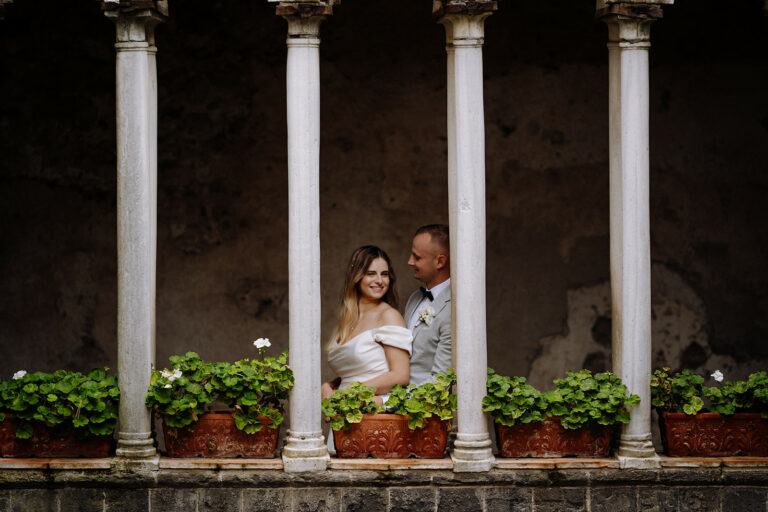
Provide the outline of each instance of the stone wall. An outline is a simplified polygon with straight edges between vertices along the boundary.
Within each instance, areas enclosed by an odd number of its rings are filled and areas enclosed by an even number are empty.
[[[159,117],[159,163],[157,341],[158,365],[164,365],[171,354],[194,350],[207,358],[231,360],[255,354],[249,341],[270,336],[278,350],[287,347],[287,194],[285,132],[285,22],[273,15],[274,6],[251,0],[172,0],[170,20],[158,29]],[[607,30],[594,16],[593,0],[525,1],[504,2],[486,24],[485,69],[487,180],[489,359],[499,372],[526,375],[541,386],[570,368],[610,369],[610,311],[608,295]],[[0,27],[0,284],[0,377],[19,369],[38,370],[116,365],[116,283],[114,29],[95,3],[76,0],[15,0]],[[768,323],[768,232],[760,220],[768,178],[768,97],[764,95],[768,44],[761,1],[733,0],[726,9],[713,0],[671,6],[653,27],[651,57],[651,195],[655,363],[709,371],[719,367],[731,378],[766,366]],[[379,244],[394,258],[401,299],[417,286],[406,264],[412,231],[422,223],[447,221],[444,34],[430,18],[429,3],[409,0],[349,0],[322,27],[321,231],[324,334],[329,334],[347,257],[357,245]]]
[[[85,512],[134,512],[183,510],[241,512],[271,511],[354,512],[404,512],[408,511],[473,512],[617,511],[692,512],[764,512],[768,504],[768,480],[764,469],[689,469],[642,471],[598,469],[592,470],[541,470],[495,471],[479,474],[454,474],[449,471],[335,471],[320,475],[291,476],[278,471],[244,471],[168,470],[146,475],[120,475],[96,471],[4,471],[0,479],[0,512],[36,512],[74,510]]]

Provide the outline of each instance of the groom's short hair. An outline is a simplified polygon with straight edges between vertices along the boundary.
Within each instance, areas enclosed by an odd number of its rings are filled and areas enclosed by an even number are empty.
[[[439,246],[446,256],[448,256],[450,251],[449,234],[449,229],[448,225],[442,224],[430,224],[419,227],[415,232],[414,237],[427,232],[431,237],[431,241]]]

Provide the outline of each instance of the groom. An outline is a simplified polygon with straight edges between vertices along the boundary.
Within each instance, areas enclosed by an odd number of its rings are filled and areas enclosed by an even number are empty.
[[[414,235],[411,254],[407,264],[413,268],[415,278],[425,285],[411,295],[406,304],[404,318],[413,335],[412,354],[410,360],[410,384],[421,384],[434,381],[434,374],[445,372],[452,365],[451,350],[451,318],[450,295],[449,230],[447,225],[435,224],[420,227]]]

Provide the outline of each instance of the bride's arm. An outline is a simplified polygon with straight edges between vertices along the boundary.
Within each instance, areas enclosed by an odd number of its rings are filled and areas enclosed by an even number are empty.
[[[409,353],[405,350],[390,346],[384,345],[383,347],[390,370],[363,383],[364,385],[376,388],[376,395],[388,394],[396,383],[404,386],[408,385],[410,377],[410,369],[409,364],[410,358]]]
[[[376,388],[376,395],[381,395],[388,394],[396,383],[404,386],[408,385],[410,378],[410,355],[408,351],[388,345],[382,343],[389,368],[388,372],[373,378],[362,384]],[[393,308],[390,308],[382,314],[381,320],[384,325],[395,325],[401,327],[405,327],[405,323],[399,312]]]

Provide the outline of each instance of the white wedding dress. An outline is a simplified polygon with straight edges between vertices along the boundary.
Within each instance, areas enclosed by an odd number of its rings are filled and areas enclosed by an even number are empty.
[[[341,378],[339,389],[348,388],[352,382],[364,382],[389,371],[389,367],[383,346],[387,345],[406,350],[410,357],[413,339],[411,331],[407,328],[393,325],[386,325],[365,331],[350,339],[346,343],[333,346],[328,352],[328,361],[329,365],[336,375]],[[331,430],[328,437],[328,448],[330,453],[335,453],[335,449]],[[385,403],[389,395],[382,395]]]

